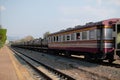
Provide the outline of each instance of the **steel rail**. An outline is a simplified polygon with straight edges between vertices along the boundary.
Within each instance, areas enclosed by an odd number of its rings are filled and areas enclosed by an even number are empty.
[[[70,76],[65,74],[44,64],[44,63],[41,63],[41,62],[35,59],[33,59],[33,58],[18,51],[17,52],[25,56],[25,57],[27,57],[32,60],[38,63],[46,68],[47,69],[52,72],[63,80],[64,79],[64,80],[76,80]],[[12,51],[14,51],[12,47]],[[15,50],[16,51],[16,50]]]

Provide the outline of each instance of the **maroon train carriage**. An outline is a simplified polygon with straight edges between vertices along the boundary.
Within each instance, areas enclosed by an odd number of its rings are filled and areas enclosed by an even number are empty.
[[[89,60],[89,59],[93,59],[108,60],[110,63],[114,61],[114,56],[116,53],[119,57],[120,55],[119,51],[120,49],[120,18],[113,18],[115,19],[110,19],[94,23],[90,22],[83,26],[77,26],[74,28],[70,28],[66,30],[58,31],[60,32],[53,33],[48,36],[48,45],[49,49],[56,52],[56,53],[60,53],[65,55],[69,55],[70,56],[71,54],[76,55],[85,55],[85,58]]]

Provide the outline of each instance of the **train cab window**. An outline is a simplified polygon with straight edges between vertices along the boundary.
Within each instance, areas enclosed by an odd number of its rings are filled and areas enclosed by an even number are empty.
[[[76,33],[76,39],[79,40],[80,38],[80,33]]]
[[[83,31],[85,32],[82,32],[82,40],[87,40],[87,31]]]
[[[89,38],[90,40],[94,40],[95,38],[95,30],[90,30],[89,33]]]

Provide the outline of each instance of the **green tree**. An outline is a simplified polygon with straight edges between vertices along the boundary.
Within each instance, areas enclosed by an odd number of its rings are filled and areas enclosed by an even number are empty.
[[[43,34],[43,38],[49,37],[47,36],[51,33],[49,32],[50,31],[46,32]]]
[[[0,28],[0,48],[5,44],[7,37],[6,35],[7,29],[4,29]]]

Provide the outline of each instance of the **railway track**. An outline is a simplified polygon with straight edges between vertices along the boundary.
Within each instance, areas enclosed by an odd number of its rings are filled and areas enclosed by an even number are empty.
[[[54,53],[50,55],[52,55],[55,56],[53,55],[58,56],[59,56],[69,59],[79,60],[92,63],[100,65],[113,67],[116,68],[120,68],[120,64],[115,63],[111,63],[111,64],[108,62],[106,62],[102,61],[104,62],[100,61],[96,61],[92,60],[88,61],[83,58],[79,57],[68,56],[60,55],[55,55]],[[41,51],[35,50],[33,51],[37,51],[39,52]],[[49,53],[44,52],[46,53],[44,54],[49,54]]]
[[[65,74],[50,67],[44,64],[37,60],[32,58],[32,57],[26,55],[20,52],[18,52],[13,49],[11,49],[13,52],[26,62],[36,71],[42,76],[43,76],[45,80],[76,80],[70,76],[69,76]]]
[[[116,68],[120,68],[120,64],[115,63],[111,63],[111,64],[108,62],[106,62],[102,61],[104,62],[98,61],[93,61],[95,60],[87,61],[83,58],[79,57],[78,59],[78,57],[74,57],[70,56],[69,58],[69,56],[57,55],[68,59],[72,59],[76,60],[80,61],[79,60],[84,62],[88,62],[100,65],[113,67]]]
[[[102,61],[104,62],[98,61],[93,61],[95,60],[87,61],[83,58],[79,57],[75,57],[71,56],[70,57],[61,55],[57,55],[63,57],[70,59],[79,60],[86,62],[94,63],[99,65],[108,66],[116,68],[120,68],[120,64],[115,63],[111,63],[111,64],[108,62],[106,62]]]
[[[76,79],[78,79],[78,80],[82,78],[84,80],[84,77],[85,79],[86,80],[90,80],[88,79],[92,80],[94,79],[96,80],[97,78],[103,80],[103,79],[106,80],[112,79],[117,80],[119,79],[119,73],[120,75],[119,71],[120,72],[119,68],[110,67],[109,65],[109,67],[100,65],[101,64],[95,64],[82,60],[84,61],[79,60],[79,57],[77,61],[76,56],[75,59],[71,58],[69,58],[65,57],[65,59],[62,55],[61,57],[59,56],[47,54],[35,51],[25,49],[17,48],[13,48],[16,50],[21,52],[34,58],[34,57],[43,63],[44,63],[45,60],[45,63],[51,67],[56,69],[63,73],[69,74],[70,75]],[[83,78],[83,74],[88,78],[86,79],[84,76]],[[79,78],[78,76],[77,74],[79,74]],[[93,75],[94,77],[94,78],[92,77]],[[60,65],[63,64],[62,66]],[[81,75],[82,73],[82,77]]]

